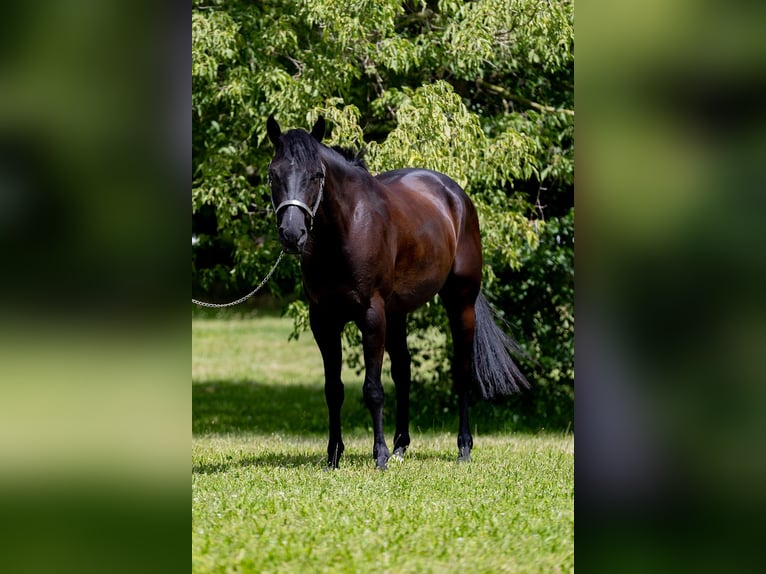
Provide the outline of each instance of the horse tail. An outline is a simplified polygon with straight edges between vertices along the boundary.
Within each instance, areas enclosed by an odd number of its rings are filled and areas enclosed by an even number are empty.
[[[529,388],[530,384],[513,361],[510,355],[527,356],[525,352],[498,326],[496,321],[497,315],[492,309],[484,296],[480,292],[475,305],[475,328],[473,348],[473,369],[477,385],[484,399],[490,399],[498,395],[506,395],[520,392],[521,387]]]

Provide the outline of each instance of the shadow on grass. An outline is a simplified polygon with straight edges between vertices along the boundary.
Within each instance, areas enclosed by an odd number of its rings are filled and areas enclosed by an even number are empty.
[[[327,435],[327,410],[322,385],[279,385],[250,382],[217,381],[192,385],[192,434],[255,432],[269,434],[273,433],[293,435]],[[354,401],[353,390],[347,385],[346,401],[343,407],[344,428],[366,427],[369,415],[361,402]]]
[[[318,471],[324,471],[327,465],[326,456],[323,449],[315,453],[299,454],[267,453],[260,455],[248,455],[235,458],[222,462],[197,464],[193,465],[192,472],[196,474],[214,474],[227,472],[233,468],[244,468],[262,466],[275,468],[280,467],[304,467]],[[372,457],[357,453],[345,452],[341,460],[341,467],[347,466],[366,465],[373,467],[374,463]]]
[[[279,385],[250,382],[216,381],[192,384],[192,434],[217,434],[256,433],[327,437],[327,409],[322,385]],[[421,387],[413,390],[411,401],[411,432],[457,432],[457,410],[455,398],[447,393]],[[480,402],[472,406],[470,418],[472,431],[487,434],[517,430],[513,411],[501,405]],[[371,432],[370,415],[362,401],[361,384],[346,384],[345,401],[342,410],[342,422],[344,433]],[[395,398],[393,386],[386,386],[385,429],[389,443],[393,438],[393,428],[395,420]]]
[[[325,464],[324,460],[319,453],[313,454],[297,454],[267,453],[263,455],[249,455],[237,458],[229,457],[225,462],[194,464],[191,471],[195,474],[214,474],[226,472],[233,468],[242,468],[256,466],[281,467],[299,467],[303,466],[321,468]]]
[[[194,464],[192,468],[193,474],[200,474],[209,475],[227,472],[234,468],[245,468],[261,466],[276,468],[281,467],[291,468],[304,467],[310,470],[322,471],[326,470],[326,457],[323,450],[314,453],[298,454],[290,454],[269,452],[262,455],[247,455],[239,457],[227,456],[227,460],[222,462]],[[418,452],[416,444],[406,455],[406,460],[433,461],[447,462],[456,460],[456,453],[449,452],[437,453],[430,451]],[[341,468],[348,466],[367,466],[374,469],[374,460],[371,455],[347,450],[343,455],[340,464]],[[389,466],[395,465],[400,463],[390,461]]]

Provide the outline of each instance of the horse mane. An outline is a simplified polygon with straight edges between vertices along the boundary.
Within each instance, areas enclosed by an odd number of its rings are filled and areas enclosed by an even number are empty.
[[[355,149],[350,147],[346,147],[335,145],[330,148],[340,154],[350,165],[361,168],[369,172],[369,169],[364,158],[367,149]]]
[[[316,141],[305,131],[296,129],[286,132],[283,141],[283,145],[276,153],[300,161],[305,161],[314,156]],[[328,147],[343,157],[344,160],[351,166],[357,167],[369,172],[369,169],[364,159],[366,149],[355,149],[351,147],[346,147],[338,145]]]

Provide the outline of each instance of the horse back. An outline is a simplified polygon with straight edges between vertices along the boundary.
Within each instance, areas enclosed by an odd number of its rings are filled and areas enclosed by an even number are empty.
[[[376,178],[387,189],[387,199],[395,216],[397,225],[409,228],[410,233],[421,235],[431,233],[442,234],[454,252],[461,240],[461,236],[466,232],[476,218],[474,207],[462,188],[452,179],[441,173],[425,169],[406,168],[380,173]],[[433,236],[434,241],[440,239]]]

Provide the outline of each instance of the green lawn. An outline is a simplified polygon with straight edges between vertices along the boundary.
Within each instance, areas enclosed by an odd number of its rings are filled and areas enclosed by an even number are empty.
[[[321,374],[321,359],[309,334],[297,342],[286,343],[291,321],[274,317],[193,319],[192,566],[196,572],[573,572],[573,435],[508,433],[497,419],[488,425],[475,415],[473,462],[457,465],[455,414],[438,409],[418,409],[413,425],[412,444],[403,463],[390,462],[388,472],[375,471],[371,455],[372,438],[367,410],[362,406],[360,377],[349,371],[344,373],[347,390],[343,410],[345,453],[339,470],[325,473],[326,417]],[[389,411],[394,403],[390,382],[386,386]],[[392,440],[392,417],[387,415],[388,440]]]

